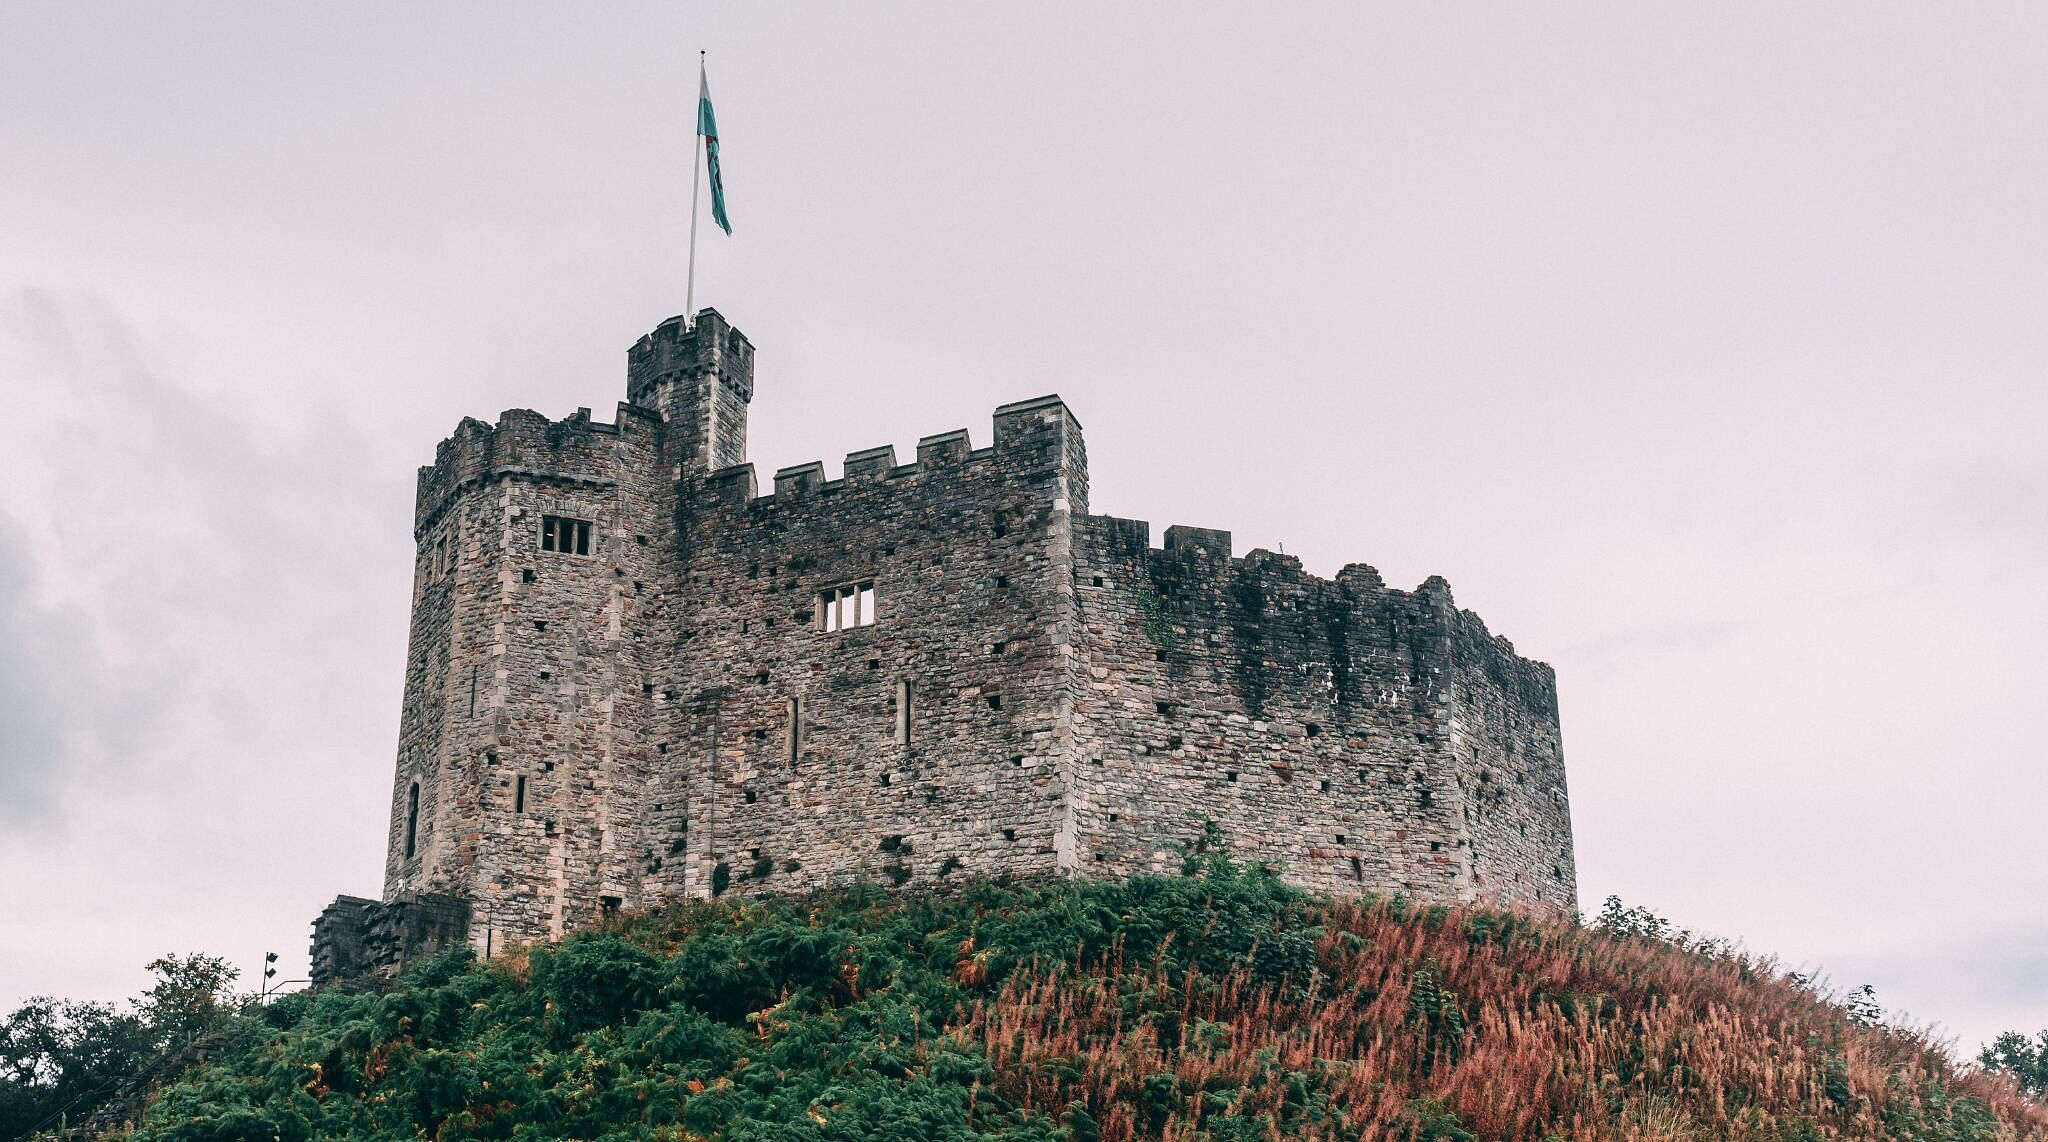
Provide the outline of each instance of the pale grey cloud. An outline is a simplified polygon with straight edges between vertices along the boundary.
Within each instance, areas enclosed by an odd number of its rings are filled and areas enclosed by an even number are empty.
[[[38,605],[26,545],[19,542],[22,524],[0,512],[0,533],[16,540],[0,544],[0,645],[8,649],[0,658],[0,825],[21,829],[42,818],[55,807],[54,791],[61,782],[99,767],[86,765],[98,754],[87,714],[87,696],[104,683],[104,671],[87,630],[85,615],[75,608]]]
[[[1493,628],[1557,667],[1585,897],[1612,892],[1849,980],[1973,1042],[2005,1026],[2048,1026],[2048,984],[2027,954],[2048,900],[2048,755],[2032,722],[2048,677],[2048,471],[2048,214],[2041,211],[2048,9],[1600,3],[1566,12],[1447,4],[1014,8],[358,7],[327,12],[225,3],[0,8],[0,384],[11,426],[0,456],[0,505],[21,537],[0,611],[25,653],[0,660],[52,718],[11,732],[74,748],[59,727],[123,725],[50,682],[85,671],[155,704],[114,771],[66,763],[40,778],[41,841],[0,820],[0,859],[59,871],[0,885],[0,931],[0,993],[114,994],[147,956],[179,947],[294,954],[325,896],[374,888],[406,618],[411,471],[462,415],[606,406],[620,395],[624,346],[682,305],[694,49],[710,48],[737,236],[701,247],[698,288],[762,347],[751,451],[764,469],[968,425],[1005,400],[1059,390],[1087,425],[1097,510],[1235,531],[1240,549],[1282,542],[1322,573],[1361,559],[1403,584],[1442,572]]]

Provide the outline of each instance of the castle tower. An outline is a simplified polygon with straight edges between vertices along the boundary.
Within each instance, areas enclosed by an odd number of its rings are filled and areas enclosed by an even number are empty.
[[[737,461],[744,449],[753,349],[721,316],[707,310],[692,329],[671,318],[628,350],[628,395],[612,425],[593,421],[587,409],[557,423],[529,410],[508,410],[494,426],[466,419],[421,474],[415,521],[419,558],[383,895],[391,903],[422,893],[445,893],[470,902],[470,940],[481,948],[559,934],[609,908],[641,906],[643,790],[662,748],[649,726],[668,695],[655,685],[667,656],[677,569],[675,522],[676,482]]]
[[[668,426],[671,462],[700,475],[742,463],[746,457],[747,411],[753,391],[754,347],[714,309],[705,309],[691,327],[680,317],[671,317],[628,350],[628,402],[658,412]]]
[[[837,480],[814,460],[758,480],[745,455],[754,347],[716,311],[665,321],[628,349],[627,396],[612,424],[512,409],[492,424],[466,418],[420,474],[415,523],[418,556],[382,901],[343,897],[315,924],[316,980],[395,971],[411,954],[460,939],[484,953],[562,934],[604,915],[731,892],[789,892],[863,880],[906,886],[968,876],[1171,872],[1208,821],[1241,858],[1269,862],[1306,888],[1570,911],[1575,877],[1554,675],[1456,605],[1441,578],[1401,591],[1361,563],[1321,580],[1284,553],[1234,553],[1229,531],[1172,525],[1153,548],[1149,523],[1092,513],[1082,425],[1057,395],[996,408],[991,443],[977,449],[964,428],[924,436],[903,464],[890,444],[847,453]]]

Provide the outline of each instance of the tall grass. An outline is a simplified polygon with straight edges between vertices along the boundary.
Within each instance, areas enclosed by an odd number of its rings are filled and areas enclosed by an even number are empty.
[[[1872,1025],[1759,959],[1659,935],[1622,936],[1511,914],[1308,897],[1213,854],[1177,878],[972,885],[948,896],[856,890],[804,900],[754,899],[694,905],[478,965],[456,956],[428,965],[386,995],[324,994],[280,1003],[235,1052],[160,1095],[135,1137],[188,1140],[378,1137],[772,1139],[1800,1139],[2048,1139],[2048,1112],[2002,1079],[1960,1066],[1915,1032]]]

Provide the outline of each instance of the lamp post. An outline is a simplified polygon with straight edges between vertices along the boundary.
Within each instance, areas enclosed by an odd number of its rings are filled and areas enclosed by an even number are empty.
[[[273,951],[265,953],[257,1002],[261,1004],[284,987],[298,983],[310,983],[309,979],[274,980],[278,970],[274,966],[278,959],[278,954]]]

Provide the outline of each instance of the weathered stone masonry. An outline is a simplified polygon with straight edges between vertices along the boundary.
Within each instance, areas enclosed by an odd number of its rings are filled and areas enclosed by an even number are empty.
[[[480,952],[558,935],[603,913],[725,891],[792,891],[862,878],[897,884],[1003,872],[1121,875],[1170,868],[1208,815],[1242,857],[1272,861],[1309,887],[1567,910],[1576,900],[1554,676],[1455,606],[1441,578],[1404,593],[1359,563],[1324,581],[1270,551],[1233,556],[1229,532],[1170,526],[1153,549],[1148,523],[1091,514],[1082,426],[1056,396],[998,408],[991,446],[975,449],[964,429],[924,438],[906,464],[888,446],[848,454],[838,481],[817,462],[779,470],[766,490],[744,459],[754,348],[710,309],[691,326],[672,318],[628,351],[628,395],[613,424],[510,410],[494,426],[466,419],[421,472],[415,526],[419,553],[382,902],[342,898],[316,931],[316,962],[387,969],[420,914],[460,926]]]

